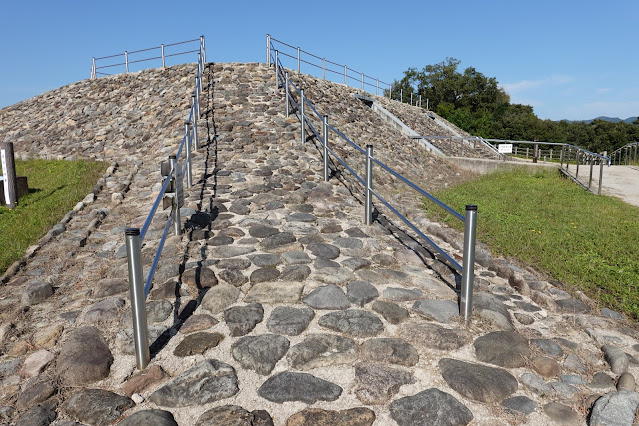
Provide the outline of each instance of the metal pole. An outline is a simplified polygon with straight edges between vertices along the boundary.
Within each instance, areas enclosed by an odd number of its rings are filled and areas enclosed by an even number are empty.
[[[412,107],[413,101],[413,94],[411,91],[410,100],[410,104]]]
[[[601,191],[603,174],[604,163],[603,160],[600,160],[600,167],[599,182],[598,191],[598,195],[601,195]]]
[[[14,209],[18,204],[17,177],[15,168],[14,147],[13,142],[7,142],[5,143],[0,143],[0,161],[3,174],[3,179],[2,183],[3,185],[5,205],[9,209]]]
[[[427,105],[426,110],[429,110],[429,100],[427,97]]]
[[[196,97],[197,113],[197,117],[199,118],[201,117],[200,98],[200,90],[197,90],[196,93]],[[201,74],[200,76],[200,80],[202,78]]]
[[[165,68],[165,55],[164,44],[161,44],[161,52],[162,68]]]
[[[185,141],[186,161],[187,187],[191,188],[192,184],[191,161],[191,141],[190,122],[185,120]]]
[[[588,188],[590,191],[591,186],[593,171],[593,157],[591,156],[589,158],[590,168],[589,181]]]
[[[275,50],[275,63],[274,65],[275,73],[276,89],[279,89],[278,70],[278,63],[279,65],[278,58],[278,50]]]
[[[286,79],[285,86],[285,95],[286,113],[286,117],[289,117],[290,113],[290,104],[289,99],[290,95],[289,82],[289,77],[288,72],[285,72],[285,81]]]
[[[127,73],[129,72],[128,57],[128,53],[126,50],[124,53],[125,58],[125,62],[126,72]]]
[[[97,78],[96,74],[96,70],[95,57],[93,57],[92,62],[91,79],[95,79]]]
[[[362,90],[364,90],[364,74],[362,71],[361,76]]]
[[[300,49],[298,46],[297,51],[297,72],[299,73],[301,68],[300,67],[301,60],[300,57]]]
[[[580,163],[580,152],[581,151],[577,150],[576,155],[576,172],[575,177],[578,178],[579,167]]]
[[[131,306],[133,326],[133,335],[135,347],[136,362],[138,370],[142,370],[150,363],[150,351],[149,347],[145,300],[144,287],[143,270],[141,260],[141,255],[140,232],[139,228],[129,228],[125,230],[125,242],[126,246],[129,277]]]
[[[300,119],[301,123],[301,141],[304,145],[306,141],[305,128],[305,100],[304,89],[301,89],[300,92],[301,96],[300,101],[300,111],[301,115]]]
[[[325,63],[326,61],[324,57],[323,59],[323,80],[327,79],[326,78],[325,76],[326,74],[326,68]]]
[[[365,208],[365,221],[366,225],[372,225],[372,193],[371,191],[373,186],[372,169],[372,162],[371,158],[373,154],[373,145],[366,145],[366,185]]]
[[[205,64],[206,62],[206,55],[205,42],[205,38],[202,34],[202,36],[200,36],[200,45],[202,56],[202,63]]]
[[[193,117],[193,147],[196,152],[199,147],[198,138],[197,126],[198,112],[197,99],[196,95],[192,95]],[[198,92],[196,89],[196,93]]]
[[[344,84],[347,85],[347,67],[348,66],[344,65]]]
[[[271,45],[270,34],[267,34],[266,45],[266,61],[267,67],[270,67],[270,53]]]
[[[323,155],[324,155],[323,161],[324,171],[324,181],[326,182],[329,180],[328,155],[329,128],[328,125],[328,116],[324,114],[323,119],[323,133],[324,145],[323,147],[324,151]]]
[[[465,224],[462,275],[462,283],[460,305],[460,313],[468,324],[472,314],[472,302],[473,292],[474,270],[476,231],[477,209],[477,205],[466,205],[465,218]]]
[[[178,205],[178,193],[177,189],[178,185],[177,181],[179,177],[178,168],[178,163],[175,155],[171,155],[169,158],[170,167],[173,169],[173,174],[172,179],[174,179],[174,194],[172,206],[173,223],[174,233],[176,236],[181,235],[182,231],[181,228],[181,224],[180,211]],[[185,143],[189,143],[186,140]]]
[[[403,89],[400,89],[400,102],[404,103],[403,102]]]
[[[562,147],[560,153],[560,168],[563,168],[564,154],[565,146],[562,145]]]
[[[203,70],[201,66],[201,62],[202,60],[201,55],[202,54],[198,53],[198,75],[202,76],[201,75]],[[203,89],[202,84],[202,80],[200,77],[199,82],[199,90],[202,91]]]
[[[421,109],[422,103],[422,95],[419,95],[419,106]]]

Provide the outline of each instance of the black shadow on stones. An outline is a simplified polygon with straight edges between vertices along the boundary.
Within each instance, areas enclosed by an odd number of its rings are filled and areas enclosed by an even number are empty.
[[[218,208],[213,206],[213,200],[217,194],[218,151],[217,127],[215,123],[215,109],[213,104],[214,94],[213,62],[206,65],[208,82],[205,87],[206,97],[206,106],[203,111],[206,125],[206,144],[199,149],[205,148],[204,155],[204,173],[196,184],[200,185],[200,209],[185,224],[185,232],[189,232],[189,239],[192,240],[193,231],[199,229],[206,229],[207,235],[212,235],[211,224],[217,217],[219,213]],[[209,288],[198,288],[198,297],[194,300],[188,300],[182,308],[183,298],[180,292],[181,284],[177,284],[175,291],[176,300],[175,300],[172,326],[162,333],[150,346],[151,358],[155,357],[179,331],[186,320],[191,317],[201,302]],[[201,211],[206,186],[211,177],[213,181],[213,195],[210,199],[208,209]],[[184,252],[180,268],[178,279],[179,283],[185,270],[185,264],[188,258],[188,252]],[[202,261],[198,261],[196,269],[196,282],[199,282],[199,273],[204,265]],[[209,169],[212,161],[213,170]]]

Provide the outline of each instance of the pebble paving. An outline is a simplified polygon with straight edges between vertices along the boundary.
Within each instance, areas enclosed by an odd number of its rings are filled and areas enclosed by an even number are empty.
[[[200,147],[193,155],[193,186],[185,189],[185,204],[181,211],[185,233],[168,237],[147,304],[152,362],[144,371],[137,371],[133,351],[124,230],[128,226],[141,227],[160,188],[159,162],[175,152],[194,77],[194,66],[188,65],[79,82],[0,110],[0,137],[15,143],[18,156],[69,159],[81,157],[108,161],[111,165],[92,193],[4,274],[0,297],[0,423],[22,425],[122,424],[187,425],[299,425],[632,424],[639,401],[634,379],[639,371],[639,334],[635,325],[617,312],[598,309],[587,297],[575,297],[534,271],[492,256],[483,245],[478,245],[474,315],[469,325],[459,318],[456,274],[381,207],[372,226],[363,225],[362,189],[334,163],[330,182],[323,182],[322,159],[312,134],[302,144],[297,118],[285,116],[281,90],[276,89],[272,71],[263,64],[207,64],[199,127]],[[439,189],[466,177],[391,127],[352,95],[358,90],[292,73],[292,79],[339,130],[362,144],[373,143],[378,156],[428,190]],[[422,217],[420,198],[397,189],[396,179],[378,174],[373,184],[452,255],[460,255],[462,236]],[[147,271],[159,242],[168,212],[159,208],[144,240],[142,259]],[[424,120],[418,109],[379,101],[417,128]],[[334,140],[334,149],[361,172],[363,165],[358,153]]]

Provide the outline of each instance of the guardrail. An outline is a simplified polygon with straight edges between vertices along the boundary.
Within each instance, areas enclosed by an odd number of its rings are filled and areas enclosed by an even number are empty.
[[[376,78],[350,68],[346,65],[339,64],[305,51],[298,47],[293,46],[276,39],[267,34],[266,39],[266,58],[267,66],[271,66],[271,59],[279,58],[281,56],[297,60],[297,72],[301,72],[301,63],[309,65],[315,69],[322,69],[322,79],[326,80],[327,72],[336,75],[343,76],[343,82],[347,87],[350,80],[361,84],[361,89],[367,91],[367,87],[375,88],[375,94],[379,95],[380,85],[390,88],[391,84],[383,82]],[[314,59],[322,62],[321,65],[310,61]],[[282,50],[282,48],[289,49],[288,52]],[[306,55],[306,59],[301,55]],[[338,70],[333,68],[338,66]],[[282,62],[278,60],[273,62]]]
[[[97,70],[104,70],[124,66],[124,72],[129,73],[129,65],[144,62],[161,60],[161,65],[164,69],[166,62],[166,58],[193,53],[197,53],[203,56],[198,62],[206,63],[205,52],[205,45],[204,36],[201,36],[197,39],[168,44],[162,44],[159,46],[128,52],[128,51],[118,54],[96,58],[92,57],[91,79],[96,79],[98,75],[103,75],[108,76],[112,74]],[[199,42],[199,48],[194,50],[172,52],[166,53],[164,49],[195,42]],[[144,53],[157,51],[159,49],[159,56],[150,57],[146,58],[131,60],[130,56]],[[118,59],[124,62],[110,63]],[[98,62],[104,63],[98,66]]]
[[[301,143],[305,145],[307,138],[306,130],[307,126],[320,143],[323,150],[323,173],[324,181],[329,181],[329,155],[339,162],[364,187],[365,193],[364,220],[367,226],[373,223],[373,195],[446,260],[448,264],[461,273],[462,278],[460,303],[460,314],[468,323],[472,313],[472,303],[476,233],[477,205],[466,205],[465,215],[461,214],[436,198],[373,156],[373,145],[367,145],[365,150],[352,141],[337,129],[329,124],[327,115],[322,116],[304,94],[304,89],[298,88],[290,79],[279,59],[277,50],[275,50],[273,60],[275,67],[275,79],[277,89],[284,88],[285,92],[285,106],[287,118],[291,113],[291,106],[301,125]],[[465,223],[463,255],[463,264],[461,265],[451,256],[420,230],[377,192],[373,188],[373,165],[377,165],[385,171],[391,174],[424,197],[440,206],[454,217]],[[329,147],[329,141],[332,135],[336,135],[357,151],[364,156],[366,174],[364,179]],[[307,105],[323,125],[322,135],[320,135],[307,116],[306,111]],[[299,101],[294,100],[296,93]]]
[[[639,165],[638,160],[639,142],[633,142],[625,145],[619,148],[612,152],[610,156],[611,160],[611,165]]]
[[[172,223],[174,235],[180,235],[182,231],[180,208],[184,204],[183,185],[184,176],[188,187],[192,187],[191,152],[191,145],[196,151],[198,147],[197,121],[200,116],[200,94],[202,90],[202,77],[205,54],[203,37],[198,54],[197,72],[195,85],[191,99],[191,106],[188,117],[184,124],[184,134],[176,155],[169,156],[168,160],[160,165],[163,182],[160,191],[142,228],[127,228],[125,232],[125,242],[127,254],[136,361],[138,369],[144,369],[150,361],[150,351],[148,339],[148,329],[145,304],[167,235]],[[141,257],[141,245],[152,221],[161,202],[164,209],[171,207],[171,212],[164,226],[164,230],[147,277],[144,279]],[[184,165],[180,161],[183,151]]]

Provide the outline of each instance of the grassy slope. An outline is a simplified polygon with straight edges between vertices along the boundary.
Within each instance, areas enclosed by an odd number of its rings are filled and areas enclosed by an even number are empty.
[[[105,171],[108,165],[104,163],[79,161],[68,161],[36,160],[24,161],[16,160],[16,174],[27,176],[30,193],[19,200],[17,208],[10,210],[0,205],[0,274],[2,274],[10,264],[21,257],[27,247],[33,244],[41,237],[71,209],[85,197]]]
[[[515,258],[567,284],[569,288],[579,289],[611,308],[622,311],[639,320],[639,209],[611,197],[593,195],[550,171],[532,175],[522,172],[488,175],[438,194],[441,199],[461,212],[466,204],[473,203],[478,205],[478,239],[488,244],[496,253]],[[441,211],[431,210],[433,214],[455,226],[457,221],[449,221]]]

